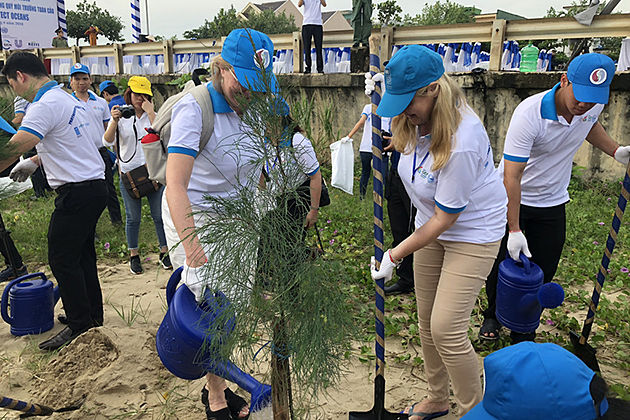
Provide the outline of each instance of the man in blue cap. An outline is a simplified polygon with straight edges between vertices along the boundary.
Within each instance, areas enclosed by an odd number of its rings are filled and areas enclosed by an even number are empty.
[[[90,89],[92,81],[89,69],[87,66],[81,63],[75,63],[71,69],[70,80],[70,85],[73,91],[72,95],[85,105],[101,137],[104,133],[108,123],[111,118],[110,110],[107,103],[104,99],[97,96]],[[108,150],[102,143],[102,138],[94,139],[97,148],[105,165],[105,180],[108,191],[107,207],[111,222],[117,226],[122,226],[122,221],[120,205],[113,181],[113,163]]]
[[[497,340],[500,326],[496,318],[496,290],[499,264],[506,256],[506,249],[512,259],[518,260],[521,252],[543,269],[545,283],[552,281],[557,269],[566,235],[565,216],[565,205],[569,200],[568,188],[574,155],[585,140],[626,166],[630,157],[630,146],[619,146],[608,134],[597,120],[609,98],[609,87],[615,72],[614,61],[602,54],[591,53],[578,56],[569,64],[568,71],[552,89],[527,98],[515,108],[506,136],[503,158],[499,166],[508,197],[508,205],[506,233],[493,268],[487,279],[486,288],[489,304],[484,313],[484,321],[479,333],[480,338],[486,340]],[[512,332],[512,343],[534,339],[535,333],[523,334]]]
[[[100,96],[105,99],[108,104],[110,110],[116,105],[120,106],[126,104],[124,99],[122,95],[120,95],[119,90],[115,83],[111,80],[107,80],[100,83],[99,86]]]

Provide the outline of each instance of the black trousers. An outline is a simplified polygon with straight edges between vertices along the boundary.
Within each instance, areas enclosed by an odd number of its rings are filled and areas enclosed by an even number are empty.
[[[48,233],[48,251],[49,265],[59,285],[60,295],[68,321],[68,325],[72,330],[76,331],[103,324],[103,307],[101,290],[96,267],[96,254],[94,240],[96,225],[105,207],[107,198],[107,190],[104,179],[72,184],[66,184],[56,189],[58,195],[55,201],[55,208],[51,216]]]
[[[0,216],[0,252],[4,258],[5,264],[9,267],[13,267],[17,269],[21,268],[23,264],[22,258],[15,246],[14,242],[10,236],[10,232],[6,228]]]
[[[302,37],[304,45],[305,62],[306,64],[305,73],[310,73],[312,65],[311,50],[311,37],[313,37],[316,51],[317,72],[323,73],[323,54],[322,50],[323,38],[323,25],[308,25],[302,25]]]
[[[105,180],[107,191],[107,202],[106,204],[110,218],[112,223],[122,223],[121,210],[116,190],[114,185],[113,174],[113,164],[110,158],[109,153],[105,147],[98,148],[105,165]]]
[[[543,208],[520,205],[519,225],[528,242],[528,247],[532,255],[531,261],[537,264],[543,270],[545,283],[551,282],[556,272],[561,255],[566,236],[566,221],[565,204]],[[485,318],[496,318],[496,294],[499,264],[507,257],[507,244],[509,228],[507,228],[496,259],[486,282],[486,291],[488,299],[488,307],[483,313]]]
[[[387,179],[385,191],[385,197],[387,201],[387,207],[389,220],[393,238],[392,248],[396,246],[413,233],[414,229],[415,209],[411,206],[411,202],[396,169],[392,168],[389,172]],[[404,258],[401,264],[395,271],[399,278],[398,283],[404,287],[414,285],[413,266],[413,253]]]

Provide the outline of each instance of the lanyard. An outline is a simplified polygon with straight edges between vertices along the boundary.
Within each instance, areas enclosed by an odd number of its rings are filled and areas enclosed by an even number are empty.
[[[414,157],[412,169],[412,179],[411,177],[412,183],[413,183],[415,179],[415,175],[418,170],[422,168],[424,163],[428,157],[430,152],[431,151],[427,151],[427,152],[420,163],[416,168],[417,149],[417,147],[415,151],[414,149]]]

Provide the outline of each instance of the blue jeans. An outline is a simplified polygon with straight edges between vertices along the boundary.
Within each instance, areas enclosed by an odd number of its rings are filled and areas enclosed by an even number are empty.
[[[131,251],[138,249],[138,242],[141,218],[142,199],[137,199],[129,194],[121,180],[120,185],[120,189],[124,204],[126,216],[125,228],[128,247]],[[164,231],[161,213],[161,206],[162,196],[165,186],[161,186],[159,190],[151,193],[146,196],[149,202],[150,209],[160,247],[165,247],[167,243]]]

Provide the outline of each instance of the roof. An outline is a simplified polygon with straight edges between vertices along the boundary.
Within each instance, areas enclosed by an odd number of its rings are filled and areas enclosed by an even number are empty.
[[[519,20],[526,19],[525,17],[508,12],[498,9],[497,8],[496,17],[497,19],[514,20]]]
[[[254,5],[262,11],[265,10],[270,10],[274,11],[284,4],[286,0],[282,1],[278,1],[263,3],[255,3]]]
[[[336,11],[324,11],[326,12],[322,12],[322,22],[326,22]]]

